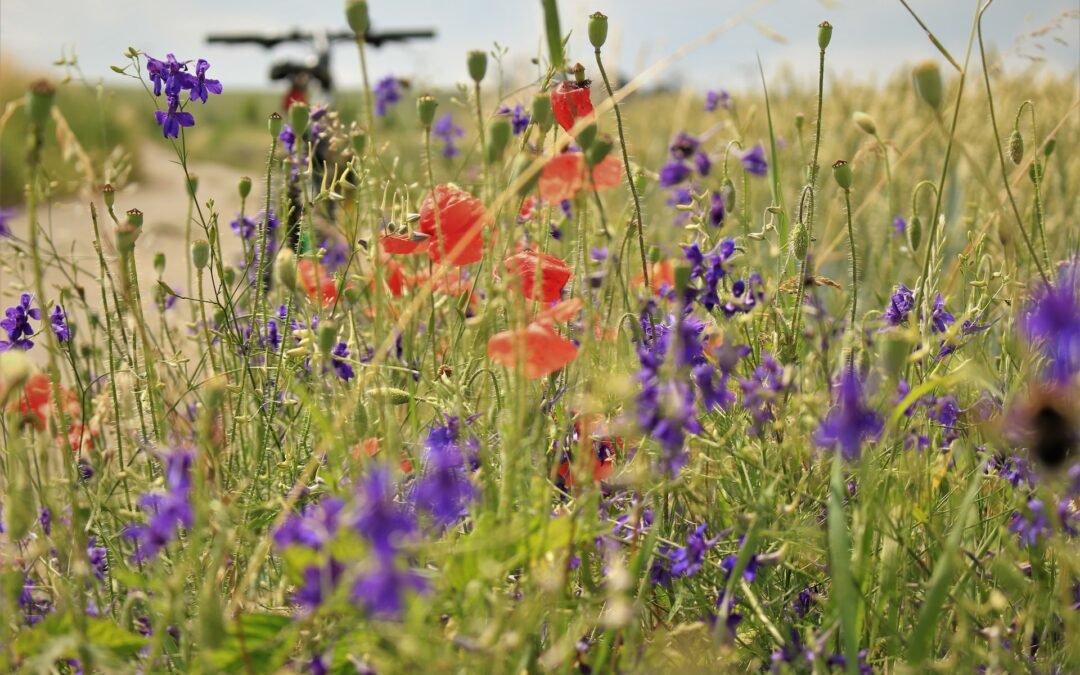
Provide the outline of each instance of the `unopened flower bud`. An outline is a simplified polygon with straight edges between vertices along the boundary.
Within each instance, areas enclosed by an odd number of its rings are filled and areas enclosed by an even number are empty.
[[[250,177],[244,176],[239,179],[238,190],[241,199],[246,199],[250,194],[252,186],[252,181]]]
[[[309,115],[309,109],[306,103],[297,101],[293,103],[288,109],[290,127],[298,139],[302,137],[308,123]]]
[[[918,251],[921,242],[922,226],[921,220],[918,215],[913,215],[908,226],[908,231],[909,245],[912,251]]]
[[[532,119],[539,127],[541,131],[546,133],[553,124],[553,114],[550,95],[545,92],[536,95],[533,99],[531,109],[532,115]]]
[[[809,232],[806,223],[802,221],[796,222],[792,237],[792,249],[796,258],[801,261],[805,260],[808,250],[810,241]]]
[[[281,115],[276,112],[270,114],[268,121],[268,125],[269,131],[273,139],[277,139],[282,131],[283,125],[283,119]]]
[[[613,148],[614,142],[613,138],[608,134],[599,134],[592,142],[585,153],[586,162],[591,166],[595,166],[599,164],[608,156]]]
[[[1053,153],[1056,146],[1056,137],[1052,136],[1048,138],[1043,147],[1043,151],[1044,157],[1049,158]]]
[[[943,85],[941,73],[938,64],[932,61],[926,61],[916,66],[912,73],[916,92],[919,98],[935,110],[939,110],[943,100]]]
[[[322,321],[319,326],[317,337],[319,350],[325,356],[329,354],[336,344],[337,338],[337,327],[333,322],[327,321]]]
[[[736,193],[733,181],[729,177],[725,177],[721,189],[721,194],[723,198],[726,209],[730,210],[734,208],[736,196]]]
[[[420,123],[422,127],[429,128],[432,126],[438,105],[437,101],[434,97],[425,94],[417,98],[417,110]]]
[[[274,267],[274,273],[275,281],[282,286],[291,291],[295,291],[297,286],[297,263],[295,254],[289,247],[283,247],[276,256]]]
[[[203,270],[208,264],[210,256],[210,245],[208,241],[203,239],[193,241],[191,248],[191,259],[194,266],[197,270]]]
[[[588,35],[591,43],[594,48],[599,49],[605,44],[608,32],[608,17],[600,12],[596,12],[589,16],[588,31]]]
[[[367,33],[369,26],[369,20],[368,5],[366,0],[346,0],[345,5],[345,11],[348,24],[351,30],[358,36],[363,36]]]
[[[864,112],[858,111],[853,114],[853,121],[861,130],[869,135],[873,136],[877,136],[877,130],[875,120],[869,115]]]
[[[511,136],[512,131],[510,121],[504,116],[497,116],[488,126],[487,157],[488,163],[495,163],[501,159]]]
[[[820,50],[824,50],[830,45],[833,29],[832,25],[827,21],[823,21],[818,27],[818,42]]]
[[[482,50],[473,50],[468,52],[467,57],[467,68],[471,79],[477,84],[481,83],[485,76],[488,64],[487,53]]]
[[[850,164],[845,160],[838,160],[832,166],[832,170],[834,178],[839,186],[845,191],[850,190],[853,180],[853,173]]]
[[[1014,164],[1019,165],[1023,158],[1024,150],[1024,144],[1022,136],[1017,128],[1014,128],[1009,137],[1007,143],[1008,155],[1010,159]]]
[[[113,208],[115,201],[115,190],[111,184],[107,183],[102,188],[102,195],[104,203],[107,209],[111,211]]]
[[[1034,184],[1042,180],[1044,173],[1044,165],[1037,159],[1030,164],[1028,173],[1029,177]]]
[[[592,144],[598,132],[598,126],[594,123],[590,123],[579,132],[576,138],[577,143],[583,150],[587,150]]]
[[[164,273],[166,262],[165,254],[161,252],[156,252],[153,258],[153,267],[155,271],[159,276]]]
[[[28,92],[26,105],[29,118],[33,127],[40,129],[44,127],[49,118],[55,95],[55,88],[48,80],[40,79],[30,84]]]

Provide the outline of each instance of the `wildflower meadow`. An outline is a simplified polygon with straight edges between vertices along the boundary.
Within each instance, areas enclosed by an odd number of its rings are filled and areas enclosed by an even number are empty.
[[[117,51],[111,71],[90,74],[69,54],[49,72],[8,73],[1,87],[0,258],[0,671],[54,673],[444,673],[770,672],[785,673],[1080,673],[1080,159],[1080,72],[1005,69],[982,35],[993,0],[972,8],[959,50],[902,0],[895,7],[931,53],[870,84],[837,77],[831,53],[852,36],[822,3],[820,25],[806,25],[816,77],[764,77],[754,89],[662,87],[666,68],[742,20],[737,16],[634,71],[608,62],[621,16],[591,13],[584,32],[566,30],[570,3],[527,3],[543,20],[528,80],[506,85],[502,65],[508,46],[462,52],[456,90],[369,68],[378,2],[345,0],[340,18],[360,82],[316,98],[294,72],[287,97],[238,93],[213,61],[156,40]],[[1080,11],[1060,17],[1075,50]]]

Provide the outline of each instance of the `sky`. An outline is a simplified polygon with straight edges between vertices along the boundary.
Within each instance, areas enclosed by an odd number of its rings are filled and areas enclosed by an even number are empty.
[[[670,82],[700,89],[757,87],[757,60],[759,55],[768,76],[788,68],[798,77],[813,80],[817,66],[816,25],[826,19],[835,26],[828,62],[831,75],[866,80],[890,75],[922,59],[941,57],[898,0],[561,0],[563,31],[573,30],[568,49],[571,59],[592,62],[585,26],[589,13],[600,10],[609,16],[611,29],[605,59],[624,73],[634,73],[743,12],[748,17],[712,43],[697,50],[664,73]],[[160,58],[172,51],[181,59],[207,58],[212,65],[210,75],[222,81],[226,90],[265,87],[270,62],[285,57],[302,57],[310,53],[302,47],[263,49],[251,46],[229,48],[204,43],[207,32],[344,29],[343,0],[189,0],[173,3],[120,0],[0,0],[0,59],[14,59],[22,66],[48,71],[63,51],[77,54],[84,73],[91,81],[124,82],[108,66],[124,64],[123,53],[130,44]],[[390,73],[432,86],[447,86],[466,81],[465,53],[471,49],[509,48],[502,62],[511,80],[525,81],[530,59],[544,50],[540,0],[369,0],[375,29],[435,28],[436,40],[372,50],[368,69],[373,80]],[[1034,65],[1037,70],[1080,74],[1080,0],[996,0],[983,19],[986,44],[1003,57],[1006,69],[1019,70],[1032,66],[1031,55],[1046,59]],[[958,60],[962,60],[976,4],[973,0],[908,0],[911,6]],[[354,47],[344,44],[334,48],[332,65],[338,87],[356,87],[361,79]],[[1057,27],[1035,38],[1032,34],[1056,23]]]

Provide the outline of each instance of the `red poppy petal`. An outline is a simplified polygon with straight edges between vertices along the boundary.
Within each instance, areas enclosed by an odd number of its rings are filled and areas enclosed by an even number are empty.
[[[594,110],[591,102],[589,85],[585,83],[562,81],[551,90],[551,100],[553,115],[558,123],[564,130],[568,131],[573,127],[577,120],[592,114]]]
[[[572,298],[558,303],[540,312],[537,316],[536,321],[540,323],[555,323],[568,322],[574,319],[583,306],[583,301],[579,298]]]
[[[493,336],[488,343],[488,358],[512,370],[516,366],[518,351],[524,359],[523,367],[525,378],[532,379],[542,377],[561,369],[573,361],[577,355],[577,346],[557,333],[550,326],[534,323],[523,329],[504,331]]]
[[[425,252],[429,243],[429,239],[423,239],[415,241],[406,236],[400,235],[383,235],[380,240],[383,251],[392,254],[413,254]]]
[[[580,153],[563,153],[549,160],[542,170],[538,183],[538,188],[541,198],[550,204],[556,204],[573,197],[584,186],[583,167],[583,159]]]
[[[433,238],[427,249],[429,257],[435,262],[441,262],[445,253],[447,265],[458,267],[478,262],[483,256],[483,227],[493,221],[481,199],[452,185],[437,185],[434,192],[425,198],[421,206],[419,224],[419,230]]]
[[[620,160],[613,156],[609,155],[592,169],[592,175],[595,186],[598,191],[616,187],[621,182],[622,168],[622,164]]]
[[[514,279],[515,283],[520,283],[525,297],[530,299],[552,302],[560,299],[562,290],[573,275],[571,268],[562,260],[554,256],[529,250],[525,250],[504,260],[504,268]],[[535,286],[538,268],[541,281],[541,290],[538,298]]]

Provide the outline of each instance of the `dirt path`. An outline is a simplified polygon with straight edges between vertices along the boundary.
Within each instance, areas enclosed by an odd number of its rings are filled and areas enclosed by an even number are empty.
[[[115,210],[122,222],[126,210],[138,207],[144,214],[143,232],[136,243],[137,263],[144,308],[148,319],[156,323],[159,314],[154,301],[157,274],[153,267],[153,257],[160,252],[166,255],[166,266],[161,278],[180,294],[187,295],[187,274],[188,254],[185,243],[185,223],[188,205],[184,174],[169,146],[163,142],[147,143],[141,150],[143,177],[116,193]],[[46,262],[46,305],[60,300],[60,289],[76,285],[84,287],[87,306],[100,309],[99,266],[93,244],[93,229],[88,202],[84,199],[52,204],[38,213]],[[240,201],[236,186],[242,172],[230,167],[206,163],[190,163],[190,169],[199,179],[198,195],[204,217],[209,218],[208,200],[214,200],[213,210],[219,214],[225,264],[236,264],[242,253],[241,242],[228,225],[238,212]],[[33,292],[33,276],[28,250],[28,217],[24,210],[11,220],[14,241],[0,240],[0,309],[16,303],[21,292]],[[112,241],[114,228],[104,208],[99,192],[92,196],[97,208],[108,261],[115,272],[116,256]],[[86,320],[77,300],[71,299],[63,302],[76,323]],[[193,219],[192,239],[205,238],[197,214]],[[186,320],[190,310],[180,301],[170,312]],[[259,202],[249,198],[248,212],[260,211]],[[258,178],[254,176],[256,186],[252,189],[252,199],[261,195]]]

